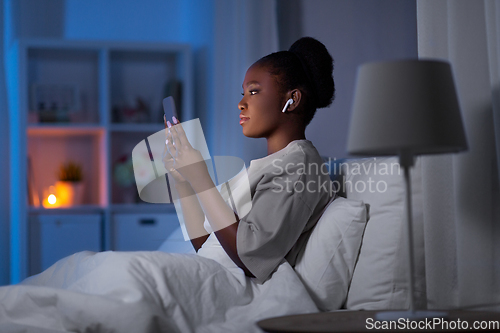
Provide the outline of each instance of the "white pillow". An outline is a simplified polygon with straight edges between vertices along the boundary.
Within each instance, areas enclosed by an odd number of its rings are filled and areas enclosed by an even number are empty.
[[[399,166],[397,157],[378,157],[374,158],[348,160],[342,167],[345,178],[345,188],[347,198],[363,201],[369,205],[369,219],[365,230],[357,264],[355,268],[347,298],[346,308],[352,310],[404,309],[409,307],[407,268],[407,247],[405,235],[406,224],[404,203],[406,194],[405,190],[403,170]],[[411,169],[413,207],[413,223],[415,266],[415,297],[418,306],[425,306],[425,282],[423,228],[422,190],[420,164],[417,159],[415,167]]]
[[[365,203],[340,197],[332,201],[328,206],[312,231],[304,249],[299,256],[295,266],[295,270],[308,290],[320,310],[329,311],[338,309],[344,304],[358,254],[366,222],[367,213]]]

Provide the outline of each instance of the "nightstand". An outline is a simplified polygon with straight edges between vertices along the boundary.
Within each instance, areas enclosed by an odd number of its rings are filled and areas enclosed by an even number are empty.
[[[392,332],[455,332],[460,331],[465,332],[474,331],[473,325],[482,324],[483,326],[475,330],[485,332],[500,332],[500,312],[470,311],[450,310],[446,319],[436,319],[436,325],[432,326],[433,320],[429,319],[426,327],[422,325],[422,329],[414,327],[404,319],[395,322],[392,329],[381,325],[385,322],[375,322],[374,316],[378,311],[341,311],[296,315],[286,316],[271,318],[259,321],[257,325],[266,332],[279,333],[305,332],[309,333],[320,332],[324,333],[329,332],[333,333],[340,332],[371,332],[375,331]]]

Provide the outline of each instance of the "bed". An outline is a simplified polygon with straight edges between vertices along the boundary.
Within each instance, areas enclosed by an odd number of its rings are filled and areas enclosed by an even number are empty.
[[[404,184],[395,158],[367,158],[341,161],[326,159],[333,183],[343,195],[330,202],[310,237],[294,268],[284,261],[264,284],[257,284],[242,273],[218,262],[190,253],[165,253],[163,248],[153,252],[80,252],[61,260],[42,273],[13,286],[0,287],[0,332],[257,332],[261,332],[255,323],[269,317],[322,311],[391,309],[408,307],[403,236]],[[418,305],[426,304],[423,256],[421,193],[417,160],[412,179],[413,188],[416,259],[416,295]]]

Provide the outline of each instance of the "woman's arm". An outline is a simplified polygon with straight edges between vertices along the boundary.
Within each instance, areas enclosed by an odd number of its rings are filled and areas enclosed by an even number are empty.
[[[167,122],[169,129],[166,144],[169,152],[173,158],[174,162],[173,166],[190,184],[197,197],[202,209],[205,214],[221,245],[232,260],[239,267],[249,276],[253,276],[238,256],[236,242],[239,218],[226,203],[215,186],[210,176],[205,163],[199,151],[195,150],[190,144],[181,125],[177,124],[174,126]]]
[[[247,276],[254,277],[238,256],[237,249],[237,233],[239,222],[239,218],[226,203],[216,188],[207,172],[205,176],[200,176],[193,187],[210,224],[216,235],[221,245],[234,263],[244,271]]]
[[[173,158],[168,151],[166,145],[163,154],[163,160],[164,166],[171,176],[170,178],[173,182],[176,190],[178,199],[173,200],[179,200],[187,233],[196,252],[198,251],[209,236],[203,225],[205,218],[204,214],[197,197],[189,182],[173,168]],[[166,130],[168,121],[164,120]]]
[[[187,181],[183,182],[176,182],[175,187],[179,196],[180,204],[187,232],[194,248],[197,253],[198,251],[209,236],[203,225],[205,216],[194,191],[189,183]]]

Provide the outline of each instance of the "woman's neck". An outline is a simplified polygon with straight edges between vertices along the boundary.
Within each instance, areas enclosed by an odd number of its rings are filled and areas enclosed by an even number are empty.
[[[301,140],[306,139],[305,134],[305,132],[302,132],[298,133],[289,133],[286,136],[284,132],[282,135],[275,135],[271,137],[267,138],[267,154],[269,155],[274,153],[284,148],[291,142],[297,140]]]

